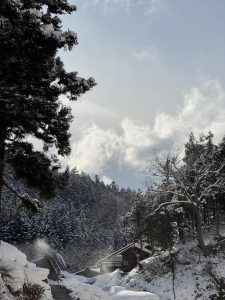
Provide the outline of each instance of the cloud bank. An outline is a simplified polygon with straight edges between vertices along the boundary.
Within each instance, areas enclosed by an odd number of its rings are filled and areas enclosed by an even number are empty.
[[[137,123],[130,119],[126,118],[122,120],[117,124],[106,129],[100,126],[97,121],[86,124],[79,130],[79,137],[72,145],[72,154],[68,162],[71,167],[76,166],[80,171],[82,170],[92,175],[98,174],[103,178],[109,178],[127,184],[130,178],[131,185],[140,178],[146,165],[146,161],[153,150],[164,150],[173,144],[173,146],[182,146],[188,138],[190,132],[194,132],[197,136],[203,132],[212,131],[215,135],[215,140],[218,141],[225,135],[225,91],[218,81],[214,80],[203,81],[198,87],[193,87],[189,92],[185,93],[182,103],[179,107],[174,108],[174,114],[169,114],[165,112],[160,112],[156,114],[154,120],[148,124]],[[127,180],[123,180],[126,176]]]

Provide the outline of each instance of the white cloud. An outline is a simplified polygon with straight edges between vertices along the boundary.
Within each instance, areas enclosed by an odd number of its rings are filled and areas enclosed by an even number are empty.
[[[151,137],[151,130],[150,126],[146,125],[141,125],[135,124],[132,120],[126,119],[121,122],[121,127],[123,130],[122,137],[122,141],[123,149],[121,161],[124,162],[130,166],[138,169],[143,167],[143,162],[144,162],[141,157],[140,154],[144,149],[148,149],[152,144]]]
[[[104,170],[105,165],[117,152],[119,148],[119,142],[120,138],[110,129],[106,130],[101,129],[97,125],[93,123],[90,127],[83,127],[80,133],[80,140],[72,145],[72,155],[70,159],[70,164],[77,167],[77,168],[91,174],[101,174]]]
[[[101,178],[101,182],[102,180],[106,185],[110,185],[111,184],[113,180],[110,178],[106,176],[104,176]]]
[[[146,1],[148,2],[148,6],[146,6],[145,15],[151,16],[153,15],[157,15],[162,12],[166,10],[167,8],[167,6],[165,0],[148,0],[150,1]],[[143,2],[145,2],[144,0]]]
[[[149,60],[150,60],[155,63],[159,62],[159,50],[156,45],[151,45],[153,46],[144,49],[138,52],[133,52],[131,53],[134,58],[140,61]]]
[[[203,132],[207,133],[210,129],[215,135],[215,140],[219,141],[225,134],[225,91],[217,80],[209,80],[204,82],[197,87],[193,87],[188,93],[184,93],[184,97],[182,105],[178,108],[174,108],[174,113],[170,114],[163,112],[156,114],[155,118],[151,124],[138,124],[132,120],[127,118],[114,126],[107,129],[102,129],[96,122],[91,125],[87,125],[80,130],[79,138],[77,142],[72,145],[72,154],[69,161],[70,165],[91,174],[98,174],[102,178],[110,177],[115,180],[119,173],[129,177],[139,177],[144,168],[149,155],[153,149],[163,150],[167,147],[172,144],[180,146],[187,140],[191,130],[197,135]],[[121,129],[119,131],[114,128],[116,127]]]
[[[201,86],[192,88],[190,92],[185,94],[184,97],[183,107],[176,111],[176,114],[172,115],[164,113],[160,113],[155,117],[154,134],[160,138],[163,139],[173,138],[174,136],[179,137],[180,142],[187,138],[187,135],[192,131],[198,133],[211,131],[215,133],[217,139],[222,137],[225,132],[225,126],[224,128],[225,121],[224,117],[225,111],[225,92],[217,80],[208,80],[199,85]]]
[[[135,2],[132,0],[93,0],[86,0],[84,4],[84,7],[90,6],[90,5],[94,6],[98,6],[102,7],[105,13],[108,13],[122,8],[128,11],[133,6]]]
[[[141,7],[143,10],[145,15],[151,16],[156,15],[167,9],[166,1],[164,0],[93,0],[86,0],[84,3],[84,7],[87,7],[88,5],[97,6],[102,6],[105,12],[109,12],[113,11],[117,9],[121,9],[122,8],[128,11],[132,8],[135,7]]]
[[[118,135],[114,129],[103,130],[94,123],[89,127],[84,127],[81,131],[79,140],[72,145],[72,154],[69,161],[72,167],[76,166],[77,168],[91,174],[103,174],[108,169],[107,165],[109,164],[113,166],[117,164],[121,168],[124,164],[130,167],[141,168],[142,162],[139,157],[139,152],[151,145],[150,134],[150,129],[148,126],[135,124],[131,120],[125,119],[120,123],[121,131]]]
[[[97,105],[95,99],[92,100],[94,101],[90,101],[88,95],[84,95],[84,97],[78,101],[72,103],[72,113],[75,119],[75,121],[73,125],[75,132],[78,121],[80,123],[87,123],[92,124],[92,122],[95,122],[100,123],[101,127],[105,124],[113,124],[116,122],[118,122],[118,118],[117,114],[99,105]]]

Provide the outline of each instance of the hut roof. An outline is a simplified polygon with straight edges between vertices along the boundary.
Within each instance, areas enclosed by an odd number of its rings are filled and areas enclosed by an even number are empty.
[[[101,264],[101,262],[106,261],[110,258],[114,256],[119,255],[131,248],[136,248],[141,250],[142,247],[142,251],[148,254],[151,254],[151,251],[146,247],[150,246],[146,243],[143,243],[141,248],[141,244],[139,243],[131,243],[122,248],[116,251],[105,257],[97,262],[97,265]]]

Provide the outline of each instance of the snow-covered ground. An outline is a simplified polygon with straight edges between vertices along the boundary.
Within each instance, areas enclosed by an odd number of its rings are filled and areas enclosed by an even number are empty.
[[[63,272],[64,278],[59,282],[49,281],[48,284],[43,280],[47,280],[49,269],[37,268],[35,264],[28,262],[26,256],[15,247],[2,241],[0,243],[0,300],[9,300],[18,299],[18,295],[22,299],[26,299],[26,289],[33,289],[38,287],[41,296],[34,299],[43,300],[53,300],[50,285],[58,285],[67,288],[70,292],[71,299],[78,300],[130,300],[159,300],[159,298],[152,294],[144,292],[138,292],[130,291],[123,287],[117,286],[121,281],[122,278],[119,269],[112,273],[97,276],[93,278],[88,278],[71,274],[67,272]],[[32,296],[28,299],[33,299]]]
[[[111,295],[111,299],[114,300],[158,300],[159,298],[155,295],[151,293],[147,292],[138,292],[126,290],[123,290],[119,292]]]
[[[67,289],[72,291],[70,295],[75,300],[78,298],[81,300],[159,300],[159,298],[151,293],[147,292],[142,292],[132,291],[124,287],[119,286],[122,279],[121,272],[117,270],[111,273],[102,274],[92,278],[88,278],[81,276],[71,274],[67,272],[63,272],[63,274],[66,278],[62,280],[59,284],[66,287]]]
[[[43,288],[43,294],[40,300],[53,300],[49,285],[57,285],[67,289],[70,293],[71,299],[78,300],[175,300],[192,300],[225,299],[225,241],[217,242],[214,239],[215,235],[209,233],[205,240],[208,246],[208,252],[205,256],[194,241],[189,241],[188,243],[177,245],[171,252],[167,251],[142,261],[142,270],[134,269],[128,274],[123,277],[119,270],[91,278],[76,275],[66,272],[62,272],[63,277],[59,282],[49,281],[48,284],[42,281],[48,277],[48,269],[37,268],[35,264],[28,262],[25,255],[14,247],[4,242],[0,242],[0,300],[6,300],[17,299],[12,296],[22,292],[24,284],[36,284]]]
[[[208,233],[205,237],[205,241],[209,248],[208,255],[203,255],[203,252],[199,248],[196,241],[191,240],[184,244],[179,244],[170,252],[168,251],[142,261],[143,268],[140,272],[137,268],[131,271],[128,275],[124,276],[120,284],[121,285],[129,289],[140,291],[148,291],[156,294],[162,300],[194,300],[225,299],[225,251],[225,243],[217,243],[214,239],[215,235]]]
[[[63,286],[64,286],[69,290],[72,292],[70,294],[71,298],[71,299],[78,300],[110,300],[110,298],[102,289],[92,285],[85,283],[83,283],[74,278],[68,278],[70,279],[65,279],[59,284]]]

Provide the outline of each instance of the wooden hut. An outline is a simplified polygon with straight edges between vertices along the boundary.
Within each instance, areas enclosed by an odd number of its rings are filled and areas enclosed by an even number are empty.
[[[120,249],[100,260],[97,264],[100,268],[100,272],[101,274],[111,272],[119,268],[120,269],[124,272],[128,272],[132,270],[133,268],[137,266],[140,261],[147,258],[151,255],[151,253],[149,245],[145,243],[141,245],[141,244],[136,243],[132,243]]]

